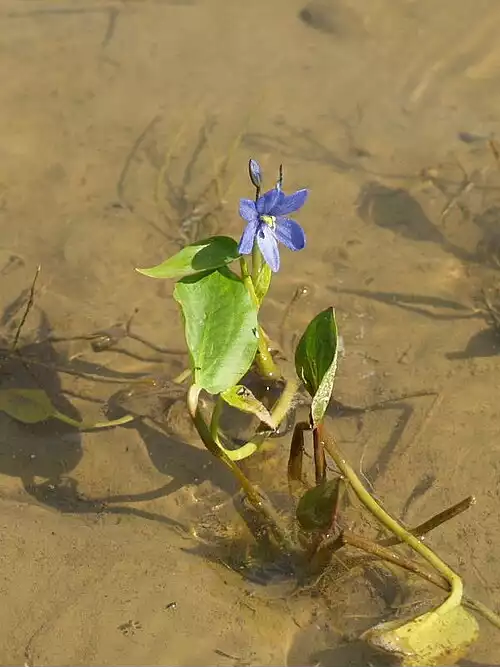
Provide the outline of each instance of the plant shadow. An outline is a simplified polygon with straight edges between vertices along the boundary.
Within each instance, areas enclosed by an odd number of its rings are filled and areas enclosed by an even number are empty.
[[[31,424],[25,424],[13,420],[4,413],[0,413],[1,434],[0,439],[0,474],[19,478],[27,492],[32,494],[36,488],[35,478],[45,478],[50,485],[56,487],[61,484],[63,477],[78,465],[83,455],[81,435],[75,428],[54,420]],[[67,400],[62,391],[60,379],[55,368],[60,359],[55,349],[46,339],[50,331],[50,323],[46,314],[42,313],[41,319],[35,338],[45,340],[40,343],[29,343],[20,347],[14,353],[6,339],[0,340],[0,386],[2,390],[16,389],[43,389],[57,410],[74,419],[80,421],[81,417],[77,409]],[[29,362],[36,358],[37,364]]]
[[[468,252],[447,239],[439,228],[428,218],[421,205],[405,188],[394,188],[388,187],[377,181],[369,181],[362,187],[356,204],[358,215],[366,222],[370,222],[383,229],[387,229],[404,238],[418,242],[434,243],[450,254],[463,261],[474,261],[475,255]]]

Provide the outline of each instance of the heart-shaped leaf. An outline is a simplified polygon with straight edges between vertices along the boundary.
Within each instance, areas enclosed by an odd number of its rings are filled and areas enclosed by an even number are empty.
[[[338,333],[334,309],[330,307],[317,315],[309,324],[300,340],[295,353],[295,365],[297,374],[312,397],[311,414],[313,426],[320,424],[323,418],[331,398],[337,366],[338,350]]]
[[[469,647],[478,637],[479,631],[477,620],[460,605],[442,613],[439,608],[426,613],[410,621],[402,622],[398,620],[380,624],[369,630],[362,635],[362,639],[386,656],[390,656],[392,661],[397,660],[396,664],[402,667],[437,666],[453,665],[466,654]]]
[[[242,385],[236,385],[221,393],[222,399],[229,405],[243,412],[254,415],[262,422],[268,425],[274,430],[278,427],[269,411],[254,395],[248,388]]]
[[[42,422],[54,417],[56,411],[46,393],[40,389],[23,389],[13,388],[11,389],[0,390],[0,410],[4,412],[14,419],[26,424],[32,424]]]
[[[224,236],[218,236],[195,242],[185,247],[176,254],[157,266],[144,269],[135,269],[140,273],[152,278],[163,279],[179,278],[218,268],[230,263],[239,257],[238,244],[234,239]]]
[[[238,382],[249,369],[257,352],[258,336],[257,309],[241,279],[225,267],[212,272],[183,278],[175,285],[174,296],[181,308],[184,320],[186,341],[190,355],[195,385],[213,394],[218,394],[230,388]]]
[[[307,531],[318,530],[326,530],[331,524],[340,499],[341,489],[344,483],[343,479],[339,477],[328,481],[306,491],[301,497],[297,506],[296,515],[298,521],[302,528]]]

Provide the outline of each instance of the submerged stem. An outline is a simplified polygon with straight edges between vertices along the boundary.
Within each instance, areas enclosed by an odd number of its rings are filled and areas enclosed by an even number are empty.
[[[403,557],[384,546],[353,534],[348,531],[343,531],[340,537],[340,543],[352,546],[383,560],[390,562],[415,574],[446,591],[449,591],[449,583],[444,578],[433,573],[425,570],[418,564]],[[464,594],[463,599],[465,606],[481,615],[497,628],[500,629],[500,616],[480,602],[473,599]]]
[[[262,445],[268,434],[265,432],[258,432],[252,439],[236,449],[229,450],[223,447],[220,441],[218,429],[220,414],[223,404],[223,400],[219,397],[217,401],[212,414],[210,430],[212,438],[228,457],[233,462],[244,460],[256,452]],[[271,411],[271,417],[276,430],[277,430],[291,408],[299,385],[295,379],[288,379],[282,393]]]
[[[357,475],[339,451],[333,439],[327,438],[322,431],[321,436],[324,447],[341,472],[348,480],[354,492],[363,505],[377,518],[379,522],[400,540],[408,545],[431,565],[441,575],[449,582],[451,591],[449,597],[439,608],[439,613],[445,613],[458,606],[461,602],[463,591],[463,583],[460,577],[426,545],[407,530],[397,521],[387,513],[365,488]]]
[[[469,508],[476,502],[474,496],[470,496],[441,512],[440,512],[416,527],[411,529],[409,532],[418,537],[421,537],[425,534],[435,529],[443,523],[448,521]],[[378,542],[378,544],[384,547],[392,547],[401,544],[401,540],[395,537],[391,537]]]
[[[132,415],[127,415],[113,420],[93,422],[95,423],[80,422],[56,410],[53,415],[54,418],[62,422],[81,430],[87,430],[109,428],[125,424],[130,422],[137,418]]]
[[[218,435],[220,418],[222,411],[224,402],[220,394],[217,398],[212,414],[210,425],[210,431],[212,439],[218,444],[220,444]]]
[[[210,431],[199,410],[199,401],[200,387],[191,384],[187,397],[188,410],[199,436],[210,453],[223,462],[231,471],[236,478],[253,507],[260,513],[271,528],[281,547],[289,553],[295,552],[295,546],[291,538],[286,531],[281,528],[278,514],[271,504],[254,486],[237,465],[229,457],[226,452],[213,438]]]

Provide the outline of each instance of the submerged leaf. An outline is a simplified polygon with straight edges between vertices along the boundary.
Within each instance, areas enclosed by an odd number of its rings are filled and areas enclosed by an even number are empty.
[[[341,488],[344,482],[342,478],[338,478],[324,482],[317,486],[306,491],[300,499],[296,511],[296,516],[299,523],[304,530],[327,530],[331,524],[340,499]]]
[[[40,389],[23,389],[13,388],[11,389],[0,390],[0,410],[4,412],[14,419],[26,424],[32,424],[42,422],[55,416],[56,411],[46,393]]]
[[[176,254],[155,267],[143,269],[135,269],[140,273],[152,278],[163,279],[178,278],[218,268],[230,263],[239,257],[238,244],[234,239],[224,236],[216,236],[190,244],[182,249]]]
[[[460,605],[444,613],[438,608],[409,621],[403,623],[399,620],[380,624],[369,630],[362,635],[362,639],[386,656],[390,656],[394,664],[404,667],[417,667],[424,665],[431,667],[453,665],[466,654],[468,648],[478,639],[479,629],[476,619]]]
[[[278,427],[269,411],[254,395],[248,388],[242,385],[236,385],[221,393],[222,399],[229,405],[243,412],[254,415],[262,422],[268,425],[274,430]]]
[[[331,398],[337,366],[338,348],[338,333],[334,309],[330,307],[317,315],[310,323],[300,340],[295,353],[295,365],[297,374],[313,399],[311,409],[312,425],[316,426],[321,423]]]
[[[241,279],[224,266],[216,271],[184,278],[178,282],[174,290],[174,297],[181,307],[184,319],[186,340],[190,355],[195,385],[213,394],[218,394],[230,388],[238,382],[249,369],[255,357],[258,344],[257,308]]]

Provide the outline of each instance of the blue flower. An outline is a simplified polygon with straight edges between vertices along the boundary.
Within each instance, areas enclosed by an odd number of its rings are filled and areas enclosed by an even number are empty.
[[[303,249],[306,243],[305,234],[301,226],[295,221],[289,218],[288,215],[300,209],[304,204],[308,196],[308,189],[299,190],[288,196],[284,195],[279,182],[276,187],[255,200],[240,199],[239,214],[247,223],[239,244],[239,254],[251,254],[255,239],[266,262],[273,272],[278,272],[280,265],[278,241],[294,252]]]

